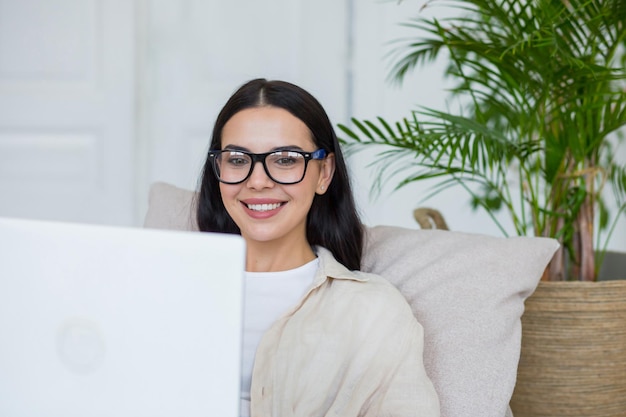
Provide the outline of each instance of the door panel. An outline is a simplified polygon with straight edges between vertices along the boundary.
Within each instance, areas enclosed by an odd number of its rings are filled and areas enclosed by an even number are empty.
[[[134,94],[133,89],[134,60],[133,3],[123,0],[0,0],[0,215],[7,216],[99,223],[131,224],[133,220],[132,171]]]

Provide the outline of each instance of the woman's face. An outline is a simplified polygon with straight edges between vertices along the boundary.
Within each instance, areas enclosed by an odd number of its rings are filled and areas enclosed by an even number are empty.
[[[265,242],[294,244],[306,239],[306,219],[315,194],[322,194],[326,192],[334,171],[334,155],[330,154],[323,160],[309,160],[304,179],[300,183],[286,185],[278,184],[268,177],[261,163],[254,163],[252,173],[244,182],[237,184],[228,184],[220,183],[220,191],[224,205],[229,214],[240,229],[242,235],[249,244],[253,242]],[[276,107],[266,106],[242,110],[234,115],[224,126],[222,132],[222,150],[232,149],[260,153],[264,153],[279,149],[287,149],[312,152],[317,150],[307,126],[299,119],[287,111]]]

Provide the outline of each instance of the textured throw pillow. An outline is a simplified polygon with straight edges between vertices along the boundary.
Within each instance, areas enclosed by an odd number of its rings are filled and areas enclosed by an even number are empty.
[[[534,290],[547,264],[559,245],[554,239],[518,237],[503,238],[438,230],[412,230],[394,227],[380,226],[369,229],[362,269],[382,275],[392,282],[408,300],[418,321],[423,325],[425,333],[424,359],[426,368],[440,396],[442,417],[501,417],[505,415],[514,388],[521,345],[521,318],[525,300]]]
[[[144,223],[144,228],[164,229],[198,231],[198,228],[195,215],[195,193],[163,182],[157,182],[151,185],[149,196],[149,204]]]
[[[558,247],[558,243],[553,239],[524,237],[502,238],[446,231],[410,229],[385,226],[368,228],[362,270],[385,276],[404,294],[425,332],[424,363],[440,397],[442,417],[502,417],[510,413],[508,406],[514,387],[521,343],[521,318],[525,300],[534,290],[545,267]],[[194,193],[163,183],[155,183],[151,189],[145,227],[190,230],[197,230],[193,209]]]

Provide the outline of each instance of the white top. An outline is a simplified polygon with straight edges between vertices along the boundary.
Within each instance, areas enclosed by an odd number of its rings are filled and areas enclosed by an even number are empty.
[[[319,264],[318,258],[300,267],[291,270],[276,272],[245,272],[245,292],[243,334],[241,392],[242,406],[241,415],[246,416],[249,412],[250,393],[252,372],[256,350],[261,338],[274,322],[278,320],[286,311],[300,300],[311,285]]]

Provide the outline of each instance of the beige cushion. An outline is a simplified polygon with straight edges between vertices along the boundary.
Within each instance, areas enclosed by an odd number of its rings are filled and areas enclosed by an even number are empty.
[[[197,231],[198,229],[195,214],[195,193],[191,191],[185,190],[163,182],[156,182],[151,186],[149,196],[149,204],[144,223],[144,227],[159,229],[186,230]]]
[[[504,238],[445,231],[410,229],[385,226],[368,228],[362,270],[381,274],[396,285],[409,302],[415,315],[425,328],[425,366],[440,396],[442,417],[503,417],[508,411],[508,404],[513,391],[520,351],[521,327],[520,319],[526,298],[533,292],[545,267],[558,247],[558,243],[553,239],[524,237]],[[155,183],[151,190],[145,227],[190,230],[197,230],[193,210],[193,192],[180,189],[164,183]]]

